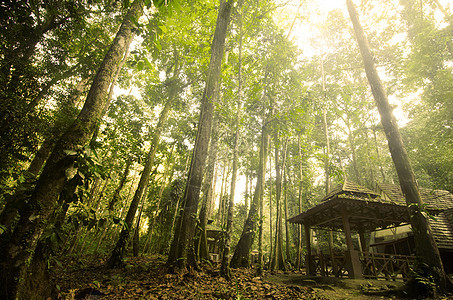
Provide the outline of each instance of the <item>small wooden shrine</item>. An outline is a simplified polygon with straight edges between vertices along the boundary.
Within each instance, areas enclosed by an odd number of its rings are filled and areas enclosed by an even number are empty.
[[[209,220],[206,228],[207,244],[209,257],[211,261],[215,263],[219,263],[221,259],[221,252],[223,248],[223,239],[224,231],[217,227],[212,224],[212,220]]]

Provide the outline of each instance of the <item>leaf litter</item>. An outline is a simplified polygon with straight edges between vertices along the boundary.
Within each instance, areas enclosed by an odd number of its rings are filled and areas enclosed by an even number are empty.
[[[52,275],[58,289],[60,299],[163,299],[233,299],[237,300],[256,299],[327,299],[310,287],[284,284],[267,281],[265,276],[257,278],[255,269],[231,269],[232,280],[228,281],[220,276],[219,266],[206,263],[202,267],[200,271],[186,271],[173,274],[168,272],[164,256],[153,255],[127,259],[125,268],[109,269],[105,267],[105,258],[96,257],[81,259],[66,259],[61,266],[53,266]]]

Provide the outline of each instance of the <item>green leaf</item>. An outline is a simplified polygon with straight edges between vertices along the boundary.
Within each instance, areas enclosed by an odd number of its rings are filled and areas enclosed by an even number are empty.
[[[158,25],[158,26],[161,30],[163,33],[167,33],[167,29],[165,25]]]
[[[64,150],[64,153],[69,156],[76,156],[78,154],[76,150]]]
[[[143,61],[139,61],[137,65],[137,67],[138,71],[142,71],[144,67],[144,62]]]
[[[73,178],[77,173],[78,168],[73,165],[71,166],[65,170],[65,175],[67,180],[69,180]]]
[[[6,228],[7,230],[6,226],[0,224],[0,235],[4,233],[5,231],[6,233]]]
[[[156,40],[155,45],[155,46],[159,52],[160,51],[162,50],[162,46],[158,40]]]

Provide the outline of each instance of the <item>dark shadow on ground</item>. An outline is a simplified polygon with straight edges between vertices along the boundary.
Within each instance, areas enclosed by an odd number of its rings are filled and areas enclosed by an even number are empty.
[[[333,300],[340,299],[357,299],[361,300],[388,299],[402,299],[404,296],[403,287],[405,282],[399,281],[371,280],[367,279],[356,279],[329,277],[308,276],[295,273],[281,274],[277,273],[268,276],[267,279],[272,282],[291,285],[295,285],[312,288],[319,293],[328,298]]]

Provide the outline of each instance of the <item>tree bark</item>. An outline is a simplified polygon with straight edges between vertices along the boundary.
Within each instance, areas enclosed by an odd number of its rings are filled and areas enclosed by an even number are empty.
[[[4,225],[9,231],[13,231],[12,223],[16,219],[18,211],[18,207],[23,206],[26,199],[26,192],[30,190],[29,186],[32,185],[42,168],[45,162],[48,158],[57,140],[67,127],[57,126],[53,129],[53,135],[45,139],[37,153],[36,153],[27,170],[27,172],[33,176],[29,179],[26,173],[27,180],[19,185],[16,189],[14,195],[8,199],[5,207],[0,216],[0,224]],[[70,95],[67,105],[72,108],[75,107],[77,101],[83,92],[88,81],[87,79],[82,79]],[[60,107],[60,111],[64,110]]]
[[[152,168],[154,164],[154,159],[159,145],[161,134],[170,112],[175,95],[173,90],[171,88],[169,98],[166,103],[160,114],[159,120],[156,126],[151,145],[140,179],[139,184],[133,198],[126,216],[125,222],[127,226],[124,226],[121,231],[120,236],[107,264],[111,268],[123,266],[123,258],[127,248],[134,219],[139,203],[143,195],[145,189],[148,184]]]
[[[28,203],[20,212],[21,217],[10,241],[3,243],[2,250],[3,255],[0,259],[1,273],[1,283],[0,297],[6,299],[14,299],[17,294],[18,283],[25,274],[27,260],[35,249],[38,240],[46,226],[46,221],[54,210],[59,195],[64,185],[66,177],[65,171],[72,166],[75,160],[74,156],[68,155],[66,151],[76,149],[89,141],[97,121],[101,117],[101,113],[105,104],[108,87],[112,79],[113,74],[125,51],[127,39],[133,34],[134,22],[142,13],[142,4],[141,0],[136,0],[131,6],[95,77],[83,108],[76,119],[57,143],[45,166],[32,195]]]
[[[273,258],[273,253],[274,249],[273,240],[274,237],[273,232],[273,227],[272,222],[274,222],[273,217],[273,205],[272,201],[273,197],[273,189],[272,168],[272,158],[273,157],[269,156],[269,180],[268,178],[269,186],[269,242],[270,246],[269,253],[269,257],[270,267],[272,266]]]
[[[241,74],[242,66],[242,25],[241,23],[239,34],[239,47],[238,70],[238,92],[237,109],[235,121],[235,133],[233,153],[232,174],[230,189],[229,202],[227,215],[225,239],[220,274],[229,281],[231,279],[229,258],[231,245],[231,241],[233,222],[234,199],[236,187],[238,169],[239,157],[240,130],[241,126],[240,122],[241,118],[242,102],[242,78]]]
[[[139,255],[139,249],[140,245],[139,241],[140,237],[140,223],[144,205],[145,200],[147,197],[149,186],[149,184],[147,184],[141,200],[140,209],[137,218],[137,220],[134,232],[133,241],[132,246],[133,244],[133,256],[136,257]]]
[[[299,210],[299,214],[302,213],[303,201],[302,197],[303,193],[303,165],[302,154],[300,133],[298,136],[298,145],[299,167],[299,189],[298,198]],[[296,260],[296,271],[300,270],[301,265],[302,247],[302,226],[303,225],[299,224],[297,225],[298,231],[297,251]]]
[[[284,220],[285,220],[285,231],[286,257],[286,261],[291,261],[290,250],[290,238],[289,225],[287,221],[286,221],[289,217],[288,212],[288,194],[287,169],[283,163],[283,183],[284,199],[283,197],[284,203],[283,202],[284,208],[285,216]],[[288,140],[286,138],[285,142],[284,149],[285,153],[285,157],[287,154],[287,146]]]
[[[358,14],[351,0],[346,0],[349,13],[360,49],[364,64],[367,77],[377,106],[381,117],[381,121],[387,138],[390,151],[398,176],[401,188],[406,200],[409,210],[410,217],[413,230],[417,256],[420,262],[426,264],[435,280],[435,282],[442,290],[446,290],[447,286],[447,278],[445,274],[437,245],[433,237],[432,233],[426,214],[413,171],[398,128],[397,122],[392,112],[392,108],[389,103],[385,90],[378,74],[376,68],[367,39],[359,21]]]
[[[210,143],[207,168],[207,173],[204,180],[203,189],[203,200],[199,215],[199,219],[200,237],[198,241],[197,253],[199,258],[207,260],[209,259],[209,256],[207,242],[206,227],[208,222],[210,207],[211,209],[213,197],[212,196],[213,192],[213,188],[215,160],[217,155],[217,129],[216,131],[217,123],[217,118],[214,117],[212,129],[212,134],[213,138],[211,138]]]
[[[162,183],[159,190],[156,207],[155,212],[156,210],[156,215],[150,221],[149,219],[150,224],[148,226],[148,236],[144,245],[143,253],[147,253],[150,247],[152,235],[153,235],[156,222],[158,218],[158,214],[161,208],[161,204],[163,193],[168,184],[171,184],[172,179],[174,170],[174,163],[170,160],[172,160],[173,153],[175,146],[173,143],[171,151],[169,155],[166,160],[163,177],[162,179]]]
[[[256,230],[256,225],[258,214],[259,202],[264,191],[262,188],[265,180],[265,176],[268,144],[267,124],[265,123],[262,128],[259,165],[257,173],[257,181],[253,198],[251,203],[249,212],[239,241],[236,247],[230,263],[230,266],[234,268],[245,267],[249,267],[250,263],[250,257],[249,257],[254,239]]]
[[[281,202],[282,188],[282,171],[285,167],[286,157],[286,149],[283,150],[282,167],[280,169],[280,150],[278,145],[279,141],[278,133],[276,134],[275,141],[276,144],[275,149],[275,160],[276,182],[276,205],[277,209],[276,214],[275,239],[274,248],[274,256],[271,267],[274,271],[275,269],[282,270],[286,270],[286,264],[285,260],[283,256],[283,251],[282,212]]]
[[[184,269],[188,264],[192,267],[197,268],[193,238],[195,233],[196,225],[196,217],[199,197],[210,137],[214,106],[218,95],[220,82],[221,66],[224,50],[224,46],[234,0],[222,0],[219,9],[214,36],[211,49],[211,56],[205,88],[203,95],[201,107],[200,117],[193,155],[185,192],[185,204],[182,219],[182,226],[179,231],[179,236],[173,237],[178,240],[177,247],[177,260],[168,262]]]

